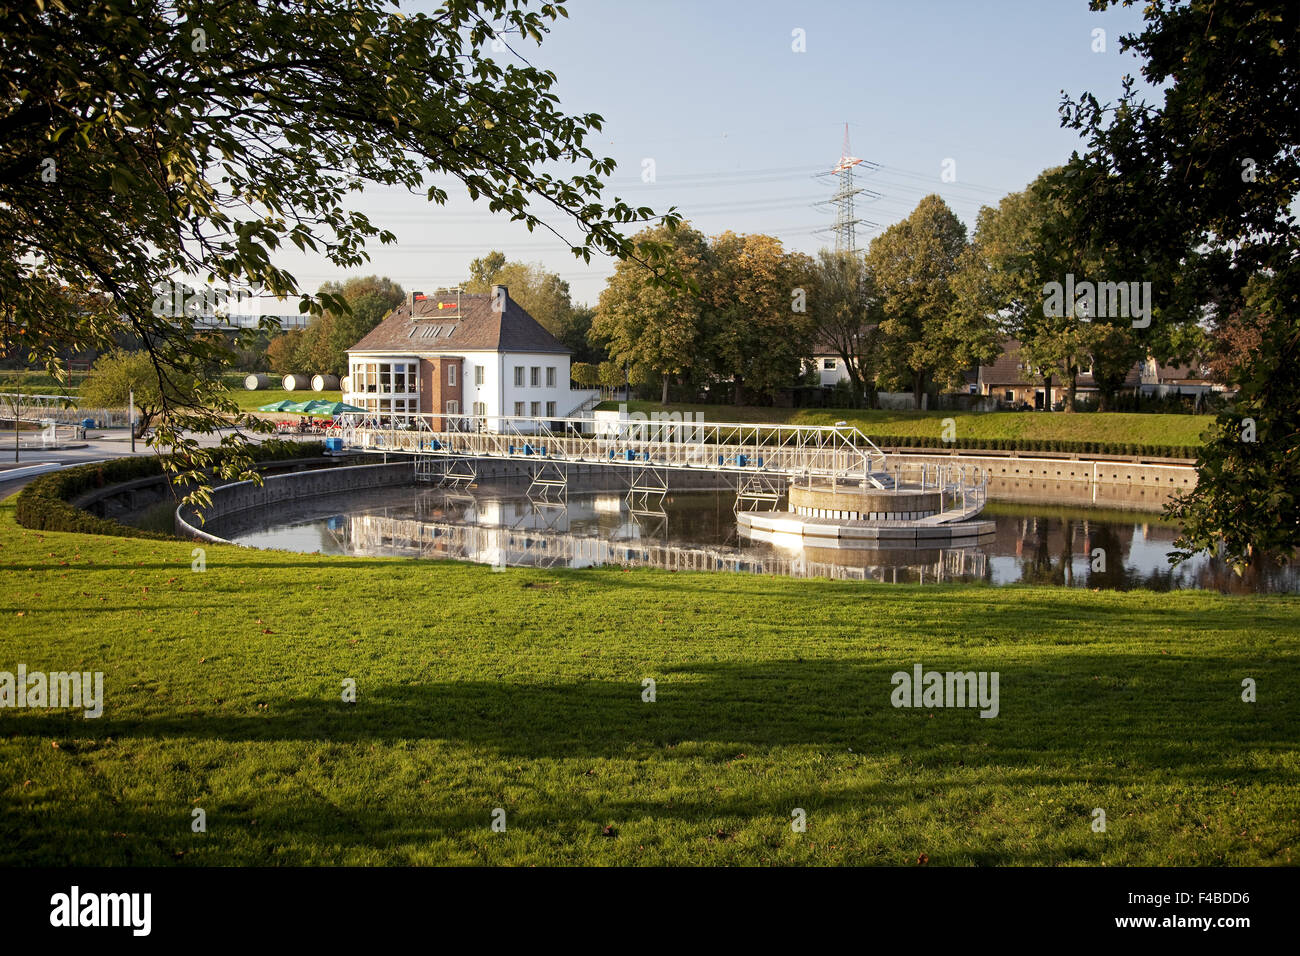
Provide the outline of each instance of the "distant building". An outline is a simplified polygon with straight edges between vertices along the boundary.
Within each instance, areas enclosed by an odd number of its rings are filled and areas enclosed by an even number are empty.
[[[599,390],[573,389],[570,378],[571,352],[509,296],[506,286],[496,286],[490,294],[447,292],[427,296],[417,291],[349,350],[349,372],[342,400],[382,415],[432,414],[551,419],[581,416],[599,400]]]
[[[1152,357],[1148,357],[1141,367],[1141,388],[1144,394],[1160,397],[1171,395],[1181,395],[1198,396],[1214,391],[1224,391],[1226,387],[1214,383],[1210,378],[1208,368],[1198,365],[1184,365],[1162,364]]]
[[[1025,405],[1035,409],[1050,408],[1065,401],[1069,383],[1061,373],[1053,375],[1050,393],[1042,378],[1029,370],[1020,353],[1021,345],[1017,339],[1006,339],[1003,343],[1002,351],[992,364],[979,367],[976,377],[977,394],[994,398],[1000,405],[1010,407]],[[1075,387],[1076,399],[1094,400],[1099,398],[1099,392],[1090,367],[1081,371],[1076,378]],[[1141,365],[1135,363],[1121,386],[1122,391],[1132,391],[1141,386]]]

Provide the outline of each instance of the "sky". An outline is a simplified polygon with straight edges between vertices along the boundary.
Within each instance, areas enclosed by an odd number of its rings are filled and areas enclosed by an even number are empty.
[[[855,183],[881,195],[859,197],[859,246],[909,214],[923,196],[937,192],[972,231],[980,208],[1024,187],[1044,169],[1064,162],[1081,141],[1059,125],[1061,91],[1114,100],[1124,74],[1138,74],[1137,58],[1119,51],[1119,37],[1140,27],[1140,6],[1092,13],[1086,0],[837,0],[568,0],[569,19],[558,21],[540,46],[511,37],[511,45],[534,65],[557,74],[560,105],[567,113],[598,112],[605,128],[587,141],[595,153],[618,161],[608,193],[662,212],[673,206],[707,236],[729,231],[775,235],[787,249],[811,254],[833,243],[830,198],[836,181],[826,174],[841,156],[846,122],[853,155],[880,165]],[[372,189],[352,201],[377,224],[397,234],[397,245],[372,244],[370,268],[344,271],[318,257],[288,251],[278,259],[307,289],[354,274],[385,274],[410,290],[430,291],[466,280],[470,261],[498,248],[513,260],[539,263],[569,281],[574,302],[595,304],[615,261],[601,256],[587,266],[550,233],[533,232],[470,201],[454,180],[449,203],[440,207],[396,189]],[[437,3],[403,0],[402,10],[431,12]],[[1105,31],[1105,52],[1095,52],[1097,28]],[[646,161],[653,161],[653,182],[645,182]]]

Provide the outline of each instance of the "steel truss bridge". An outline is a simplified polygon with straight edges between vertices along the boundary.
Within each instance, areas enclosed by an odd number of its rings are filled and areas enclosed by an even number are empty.
[[[386,416],[342,415],[342,437],[347,450],[417,455],[417,473],[425,471],[445,483],[470,483],[475,479],[474,459],[510,460],[535,467],[543,482],[556,490],[567,484],[566,464],[620,466],[634,473],[633,488],[650,492],[667,490],[666,470],[692,470],[735,476],[742,499],[774,500],[788,481],[815,481],[885,488],[893,486],[882,450],[852,426],[799,426],[746,423],[709,423],[673,420],[600,422],[589,418],[552,418],[421,414]],[[446,467],[421,465],[421,460],[446,460]]]
[[[417,479],[463,488],[477,482],[477,459],[511,460],[527,467],[533,477],[528,496],[537,499],[566,500],[569,465],[617,466],[628,470],[633,511],[658,514],[668,487],[668,471],[684,470],[731,476],[737,483],[736,510],[770,510],[776,508],[789,483],[799,482],[893,490],[901,475],[887,466],[885,453],[856,427],[846,425],[818,426],[748,423],[709,423],[676,419],[599,421],[591,418],[554,418],[431,414],[340,416],[342,443],[350,451],[415,455]],[[975,488],[965,483],[965,472],[935,470],[935,477],[953,495],[970,501]]]

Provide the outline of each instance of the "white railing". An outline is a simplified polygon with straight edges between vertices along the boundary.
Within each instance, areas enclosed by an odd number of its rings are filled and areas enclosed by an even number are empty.
[[[922,521],[937,524],[966,520],[973,517],[983,509],[987,500],[988,473],[985,468],[967,463],[901,463],[896,460],[891,474],[895,488],[925,491],[938,491],[940,496],[940,513]]]
[[[592,419],[428,414],[354,414],[339,416],[344,444],[352,450],[461,457],[522,458],[738,473],[768,472],[796,479],[863,482],[884,488],[886,480],[885,454],[854,426],[824,426],[636,420],[603,423],[599,434]]]

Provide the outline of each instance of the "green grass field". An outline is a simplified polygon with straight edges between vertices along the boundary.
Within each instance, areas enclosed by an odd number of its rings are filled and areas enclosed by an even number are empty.
[[[284,400],[299,402],[319,399],[327,401],[341,401],[342,392],[337,390],[331,391],[315,392],[311,390],[297,390],[292,392],[281,389],[272,389],[253,391],[241,388],[230,390],[230,395],[242,411],[255,411],[261,406]]]
[[[0,709],[0,864],[765,864],[1049,864],[1293,864],[1300,830],[1300,611],[1294,599],[977,587],[917,587],[644,571],[505,570],[451,563],[321,557],[209,546],[204,573],[191,571],[191,544],[30,532],[14,525],[12,500],[0,506],[0,669],[104,671],[105,713],[96,721],[65,711]],[[1000,716],[982,720],[974,710],[892,708],[890,675],[918,663],[930,669],[1000,672]],[[1244,677],[1258,681],[1258,703],[1240,700]],[[191,833],[192,809],[206,811],[207,833]],[[655,703],[641,701],[643,678],[658,682]],[[1107,832],[1092,832],[1093,808],[1106,810]],[[341,701],[343,680],[356,680],[356,704]],[[791,830],[793,809],[807,812],[807,832]],[[505,810],[506,832],[490,829],[494,808]]]
[[[706,422],[750,422],[827,425],[843,420],[855,426],[868,436],[915,437],[941,438],[944,418],[954,418],[955,437],[962,439],[1018,439],[1129,443],[1196,446],[1201,442],[1200,435],[1213,421],[1213,417],[1172,414],[1000,412],[929,412],[846,409],[791,409],[745,406],[674,404],[663,406],[646,400],[628,403],[630,410],[648,414],[659,410],[700,413]],[[617,402],[602,403],[601,409],[617,409]]]

